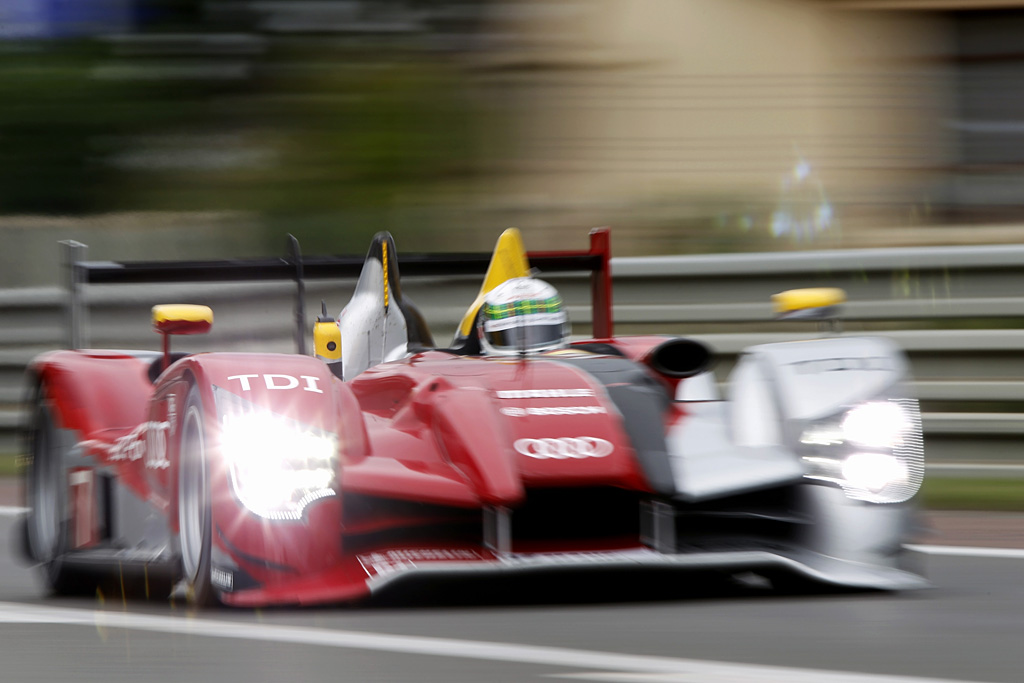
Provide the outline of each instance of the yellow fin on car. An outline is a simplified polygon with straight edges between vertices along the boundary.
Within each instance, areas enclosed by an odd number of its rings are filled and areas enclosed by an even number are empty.
[[[458,337],[466,337],[471,333],[474,321],[487,293],[508,279],[529,276],[530,268],[520,232],[517,228],[509,228],[502,233],[498,240],[485,276],[481,290],[459,325]]]

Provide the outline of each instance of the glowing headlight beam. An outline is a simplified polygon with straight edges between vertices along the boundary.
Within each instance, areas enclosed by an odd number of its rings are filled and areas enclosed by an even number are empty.
[[[919,491],[924,475],[924,458],[919,407],[916,400],[907,397],[867,402],[851,409],[842,416],[807,425],[799,437],[806,479],[837,484],[851,499],[877,503],[899,503],[909,500]]]
[[[855,407],[848,412],[842,422],[841,429],[847,441],[866,448],[893,448],[901,443],[905,434],[912,428],[911,421],[897,402],[871,402]]]
[[[846,458],[842,465],[842,474],[846,481],[851,487],[868,491],[872,493],[879,493],[888,486],[907,482],[907,470],[904,464],[898,459],[889,454],[875,453],[855,453]]]
[[[221,449],[230,470],[232,485],[239,500],[253,513],[269,519],[299,519],[307,506],[315,500],[334,495],[337,443],[336,436],[314,432],[282,417],[267,413],[226,414],[222,421],[220,440]]]

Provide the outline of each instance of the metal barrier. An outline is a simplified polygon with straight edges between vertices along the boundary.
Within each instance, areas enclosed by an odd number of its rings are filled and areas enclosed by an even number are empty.
[[[737,354],[749,344],[817,336],[811,324],[773,321],[770,294],[795,287],[834,286],[847,290],[842,333],[890,336],[909,354],[915,375],[914,387],[922,402],[929,458],[932,463],[995,463],[1005,468],[1024,461],[1024,275],[1024,245],[985,246],[626,258],[612,258],[615,326],[618,334],[661,332],[695,337],[710,345],[719,355],[718,376],[723,382]],[[87,285],[81,290],[88,312],[79,323],[92,348],[157,348],[159,339],[150,328],[149,310],[153,304],[181,301],[211,305],[218,316],[213,332],[206,337],[175,340],[181,350],[225,349],[294,352],[293,282],[227,282],[214,285]],[[0,451],[13,450],[25,365],[39,352],[67,345],[66,290],[57,287],[0,291]],[[446,344],[479,287],[480,275],[403,277],[404,291],[419,304],[439,344]],[[543,276],[561,289],[578,335],[591,333],[590,282],[586,275],[546,271]],[[307,319],[315,319],[323,299],[334,313],[352,296],[353,277],[306,283]]]

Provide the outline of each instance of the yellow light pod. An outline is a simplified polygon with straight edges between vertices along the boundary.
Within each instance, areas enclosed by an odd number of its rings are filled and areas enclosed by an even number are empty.
[[[336,321],[332,320],[326,321],[319,321],[315,323],[313,333],[314,337],[315,355],[321,359],[330,361],[340,359],[342,353],[340,328]]]
[[[846,300],[845,291],[839,288],[805,288],[789,290],[772,295],[773,310],[779,317],[786,318],[809,319],[821,319],[833,317],[837,314],[837,307]]]
[[[211,329],[213,322],[213,313],[210,307],[201,305],[185,304],[163,304],[152,307],[152,318],[154,329],[162,334],[177,335],[204,334]]]

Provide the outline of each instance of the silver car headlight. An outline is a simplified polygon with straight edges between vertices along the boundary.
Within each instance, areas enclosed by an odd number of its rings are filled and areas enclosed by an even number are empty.
[[[250,511],[264,518],[288,520],[299,519],[307,506],[316,500],[336,494],[336,480],[338,444],[336,435],[323,433],[302,426],[281,416],[262,411],[224,414],[221,425],[220,448],[229,468],[232,485],[238,498]]]
[[[839,484],[850,498],[878,503],[896,503],[908,500],[917,493],[923,480],[924,466],[920,413],[917,401],[912,399],[890,399],[869,402],[853,407],[838,418],[807,426],[799,437],[807,478]]]

